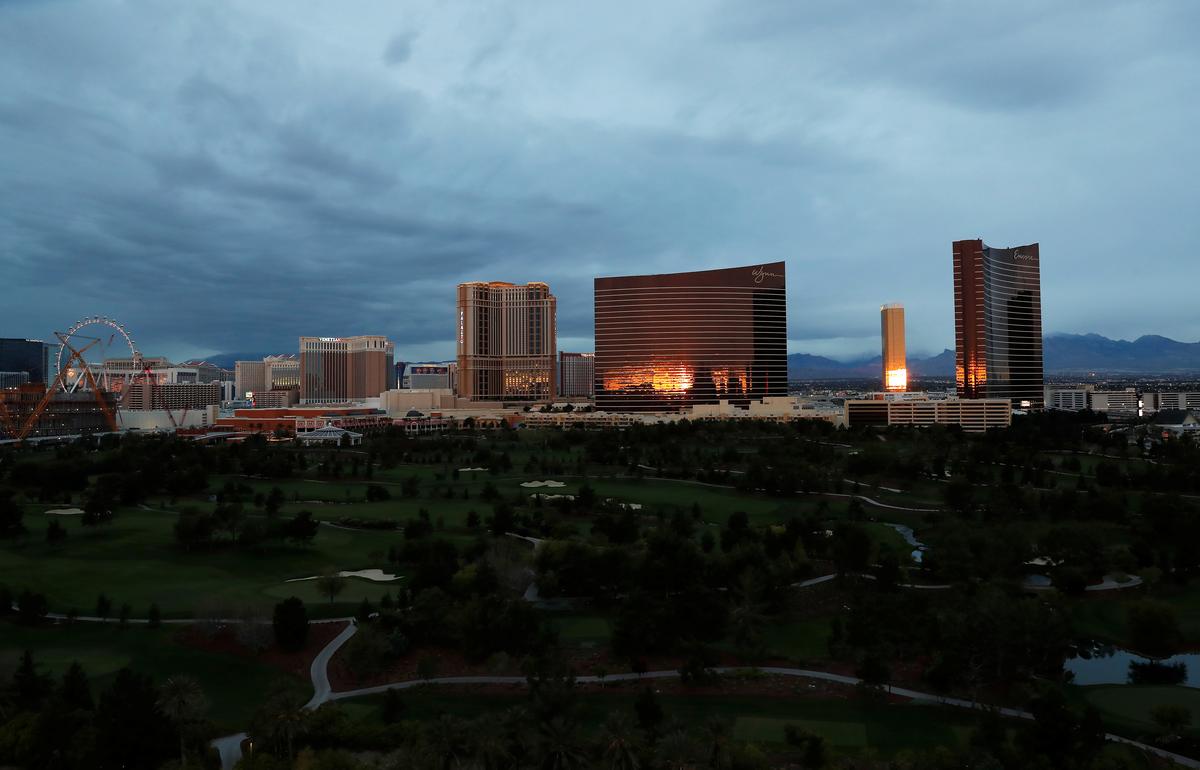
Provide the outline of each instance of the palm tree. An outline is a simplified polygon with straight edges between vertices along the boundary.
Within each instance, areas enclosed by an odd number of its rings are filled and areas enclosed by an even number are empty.
[[[560,718],[556,718],[543,724],[541,731],[542,739],[542,756],[541,767],[545,770],[573,770],[586,766],[587,757],[579,741],[575,726]]]
[[[640,765],[636,751],[636,735],[632,721],[626,712],[613,712],[606,720],[601,738],[604,756],[612,770],[638,770]]]
[[[464,738],[467,731],[462,720],[444,713],[439,719],[427,725],[426,732],[426,741],[431,751],[438,761],[439,766],[444,770],[460,764],[467,754]]]
[[[499,770],[507,765],[512,756],[509,738],[502,724],[495,719],[485,717],[474,721],[471,726],[471,732],[474,737],[472,749],[473,760],[477,766],[483,770]]]
[[[176,726],[179,732],[180,758],[180,767],[187,767],[186,743],[187,727],[202,719],[208,708],[208,701],[199,683],[190,677],[182,675],[175,675],[167,679],[160,688],[158,699],[159,708]]]
[[[658,743],[655,749],[655,755],[658,760],[658,764],[666,770],[694,770],[699,767],[698,756],[700,752],[696,743],[686,731],[681,729],[670,733],[662,738]]]
[[[731,762],[730,748],[731,732],[729,722],[717,716],[713,716],[706,722],[704,732],[709,744],[709,766],[717,770],[728,767]]]
[[[301,697],[291,690],[284,690],[277,693],[266,705],[272,738],[285,744],[289,763],[294,756],[294,740],[304,729],[307,715]]]

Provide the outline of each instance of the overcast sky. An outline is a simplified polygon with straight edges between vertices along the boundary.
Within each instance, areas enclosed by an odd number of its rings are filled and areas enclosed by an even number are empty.
[[[128,324],[146,355],[186,356],[239,351],[295,351],[297,335],[388,334],[402,360],[453,356],[454,285],[463,280],[546,280],[559,298],[559,349],[591,349],[593,277],[787,261],[790,350],[844,357],[877,352],[881,302],[906,304],[910,351],[932,353],[953,345],[951,240],[980,237],[995,247],[1041,242],[1045,329],[1131,338],[1153,332],[1188,341],[1200,339],[1200,193],[1200,2],[903,1],[711,0],[480,2],[156,2],[0,0],[0,336],[50,336],[80,316],[107,313]]]

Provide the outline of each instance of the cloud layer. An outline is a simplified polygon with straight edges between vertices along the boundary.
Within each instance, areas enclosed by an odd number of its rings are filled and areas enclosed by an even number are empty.
[[[953,343],[950,241],[978,236],[998,246],[1042,242],[1045,328],[1126,337],[1153,332],[1188,340],[1200,339],[1200,319],[1195,312],[1198,148],[1200,52],[1189,35],[1200,26],[1200,5],[1188,2],[881,2],[689,0],[528,5],[422,2],[308,6],[262,1],[200,3],[91,1],[0,4],[0,264],[8,291],[0,308],[0,336],[43,336],[93,312],[117,316],[136,332],[145,353],[181,357],[218,351],[294,349],[298,334],[388,333],[405,359],[452,355],[454,285],[461,280],[547,280],[560,298],[559,336],[582,347],[591,335],[591,277],[788,260],[790,348],[837,356],[874,348],[881,302],[907,305],[911,350],[933,352]]]

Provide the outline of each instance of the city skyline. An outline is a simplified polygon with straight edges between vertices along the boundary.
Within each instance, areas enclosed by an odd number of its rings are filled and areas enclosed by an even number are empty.
[[[591,347],[590,280],[595,275],[699,270],[727,264],[787,260],[791,273],[788,350],[848,359],[877,349],[874,312],[882,300],[906,303],[910,353],[934,353],[953,346],[945,241],[973,236],[1010,244],[1035,236],[1053,256],[1043,267],[1047,331],[1200,340],[1200,318],[1185,312],[1197,225],[1189,203],[1198,150],[1187,134],[1200,109],[1187,96],[1200,62],[1188,35],[1200,11],[1190,4],[1021,4],[910,15],[885,3],[849,10],[797,4],[696,3],[647,11],[639,34],[623,35],[628,8],[574,6],[510,16],[504,9],[472,14],[431,4],[296,18],[283,4],[213,10],[161,3],[103,6],[63,3],[6,3],[0,10],[0,54],[7,89],[0,111],[0,140],[12,149],[0,201],[5,277],[23,290],[0,310],[6,335],[47,339],[80,314],[113,315],[137,330],[144,349],[176,360],[238,351],[292,351],[291,338],[328,329],[389,335],[408,359],[450,359],[452,286],[472,279],[545,280],[561,299],[560,347],[578,351]],[[893,34],[867,57],[850,44],[883,23]],[[1089,35],[1074,34],[1086,14]]]

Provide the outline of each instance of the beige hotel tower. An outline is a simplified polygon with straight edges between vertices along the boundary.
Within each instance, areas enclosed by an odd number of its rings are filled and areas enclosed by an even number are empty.
[[[886,304],[881,307],[882,366],[884,390],[888,392],[905,392],[907,388],[907,380],[904,309],[901,304]]]
[[[522,285],[493,281],[460,283],[457,293],[457,379],[459,396],[476,401],[523,402],[552,401],[557,393],[556,319],[556,299],[545,282],[531,282]]]

